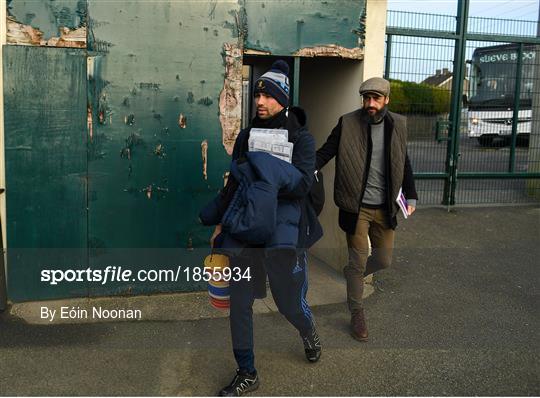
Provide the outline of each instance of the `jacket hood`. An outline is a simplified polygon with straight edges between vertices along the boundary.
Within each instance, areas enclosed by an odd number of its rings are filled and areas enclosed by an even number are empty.
[[[306,114],[304,110],[298,107],[292,107],[288,109],[287,127],[286,127],[289,133],[289,142],[296,142],[298,136],[307,130],[307,118]]]
[[[294,106],[289,108],[289,112],[293,114],[295,116],[299,126],[297,127],[305,127],[307,124],[307,117],[305,112],[302,108],[296,107],[295,108]]]

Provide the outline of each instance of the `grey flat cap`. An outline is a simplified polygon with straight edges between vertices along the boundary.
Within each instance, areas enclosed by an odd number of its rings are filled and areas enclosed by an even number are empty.
[[[378,77],[373,77],[363,82],[360,86],[359,91],[360,95],[367,93],[375,93],[384,96],[389,96],[390,92],[390,83],[386,80],[382,78]]]

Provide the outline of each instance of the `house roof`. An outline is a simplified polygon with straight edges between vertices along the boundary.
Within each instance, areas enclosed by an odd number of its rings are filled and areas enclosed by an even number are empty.
[[[440,86],[447,82],[453,76],[452,72],[441,73],[442,72],[438,71],[439,73],[431,76],[422,81],[422,83],[434,86]]]

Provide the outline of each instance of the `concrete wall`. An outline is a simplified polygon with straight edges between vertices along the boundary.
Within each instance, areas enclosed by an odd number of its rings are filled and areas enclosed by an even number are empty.
[[[300,105],[306,110],[308,117],[308,125],[316,141],[316,147],[320,148],[324,143],[341,115],[357,109],[360,104],[358,88],[362,80],[361,77],[362,61],[331,59],[304,59],[301,65]],[[335,160],[331,160],[323,169],[326,198],[325,207],[319,218],[324,229],[324,237],[312,248],[311,253],[333,267],[339,270],[346,264],[347,258],[345,235],[338,225],[338,209],[334,203],[333,196],[335,165]]]
[[[364,50],[364,58],[361,71],[362,81],[372,77],[382,77],[384,68],[385,42],[387,1],[373,0],[367,0],[366,5],[365,41]]]
[[[383,77],[387,2],[379,0],[367,0],[364,43],[364,53],[362,62],[325,59],[313,60],[303,60],[301,70],[300,104],[307,110],[310,130],[315,137],[317,149],[323,144],[333,128],[337,123],[339,116],[351,111],[360,107],[360,99],[358,89],[362,81],[371,77]],[[326,201],[324,209],[319,218],[324,229],[324,237],[311,249],[310,253],[340,271],[347,261],[347,249],[345,235],[338,225],[338,209],[333,200],[333,191],[335,167],[335,161],[331,160],[323,169],[325,184]]]

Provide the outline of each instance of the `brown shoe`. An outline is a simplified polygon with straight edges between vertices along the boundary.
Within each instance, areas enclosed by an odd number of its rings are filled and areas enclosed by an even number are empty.
[[[353,338],[361,342],[365,342],[368,341],[368,332],[366,324],[363,310],[357,310],[352,313],[351,320],[351,334]]]

